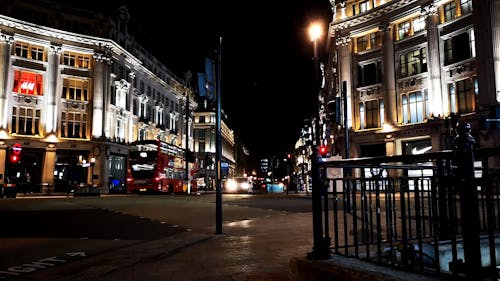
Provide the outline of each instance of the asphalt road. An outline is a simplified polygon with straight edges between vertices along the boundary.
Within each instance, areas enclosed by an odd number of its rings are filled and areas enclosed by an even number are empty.
[[[73,261],[130,246],[188,231],[213,234],[215,230],[215,194],[204,194],[200,196],[193,195],[123,196],[114,196],[44,199],[0,199],[0,280],[8,280],[28,276],[34,272],[64,265]],[[223,223],[240,222],[255,218],[265,218],[279,211],[293,213],[310,212],[312,202],[306,198],[274,194],[264,195],[235,195],[223,194]]]

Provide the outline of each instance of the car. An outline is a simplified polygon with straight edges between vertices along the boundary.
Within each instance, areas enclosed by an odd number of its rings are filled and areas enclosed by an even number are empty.
[[[252,185],[251,181],[248,177],[240,176],[235,176],[237,177],[229,178],[226,182],[225,180],[224,189],[224,193],[249,193],[251,190]]]
[[[259,178],[254,181],[253,182],[252,188],[249,191],[249,193],[263,193],[261,194],[267,193],[267,184],[265,180],[260,178]]]

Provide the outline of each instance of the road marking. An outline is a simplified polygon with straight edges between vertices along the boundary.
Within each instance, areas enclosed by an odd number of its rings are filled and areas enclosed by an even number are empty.
[[[25,263],[21,265],[13,266],[10,267],[5,270],[0,271],[0,280],[5,280],[13,276],[18,276],[20,275],[34,272],[58,265],[64,263],[82,258],[88,255],[84,252],[80,251],[81,252],[69,252],[64,255],[66,256],[60,257],[54,256],[45,258],[35,261],[29,263]]]

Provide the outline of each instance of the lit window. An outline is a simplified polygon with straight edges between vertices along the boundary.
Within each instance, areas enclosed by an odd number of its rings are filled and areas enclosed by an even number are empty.
[[[359,104],[360,120],[360,129],[365,129],[365,113],[364,104],[362,103]]]
[[[13,91],[14,93],[32,95],[43,95],[43,77],[41,74],[37,74],[32,72],[16,70],[14,73],[14,82]]]
[[[424,47],[419,49],[408,52],[400,55],[400,77],[406,77],[422,73],[427,72],[427,54],[426,47]]]
[[[377,100],[373,100],[371,101],[367,101],[366,104],[366,128],[375,128],[379,127],[378,123],[379,119],[379,108]]]
[[[370,37],[370,48],[374,48],[379,47],[382,45],[382,41],[380,32],[374,32],[369,35]]]
[[[61,117],[61,137],[70,138],[79,138],[86,139],[87,119],[87,113],[83,112],[62,112]]]
[[[366,35],[364,36],[363,36],[356,38],[356,48],[357,52],[359,52],[364,51],[368,49],[368,36]]]
[[[88,81],[84,80],[74,79],[64,79],[63,84],[62,98],[64,99],[73,100],[84,101],[88,101],[89,99],[88,89],[89,85]]]
[[[469,79],[464,79],[448,85],[449,96],[450,102],[450,111],[453,113],[469,113],[474,111],[476,103],[475,96],[476,96],[475,92],[479,90],[476,87],[476,80],[472,81]]]
[[[415,123],[422,122],[426,119],[429,114],[429,107],[427,90],[425,90],[403,95],[402,98],[403,123]]]
[[[90,55],[79,54],[70,52],[64,52],[61,58],[61,64],[69,66],[79,68],[85,68],[90,69]]]
[[[364,12],[368,11],[369,6],[368,5],[369,1],[364,1],[359,4],[360,12]]]
[[[460,0],[460,4],[461,10],[462,15],[467,14],[471,12],[472,12],[472,1],[470,0]]]
[[[410,22],[405,22],[398,24],[398,39],[400,40],[405,38],[409,36],[410,36]]]
[[[12,120],[11,131],[13,134],[26,135],[39,135],[40,110],[32,108],[26,107],[21,107],[14,106],[12,109]]]
[[[443,10],[444,8],[444,18],[442,22],[447,22],[452,20],[456,18],[456,6],[455,1],[452,1],[444,5]]]
[[[414,34],[419,32],[425,30],[426,26],[425,18],[423,15],[412,20],[413,32]]]
[[[44,52],[44,47],[30,44],[22,42],[16,42],[15,45],[14,50],[14,54],[19,57],[23,57],[23,58],[41,61],[45,61]]]
[[[384,107],[384,101],[382,100],[380,100],[379,103],[380,120],[380,127],[382,127],[383,126],[385,122]]]

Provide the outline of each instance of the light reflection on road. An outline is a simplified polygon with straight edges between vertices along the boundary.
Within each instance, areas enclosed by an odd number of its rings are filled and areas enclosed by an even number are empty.
[[[245,228],[249,228],[251,223],[253,222],[253,220],[247,219],[246,220],[236,221],[228,223],[227,224],[228,227],[234,227]]]

